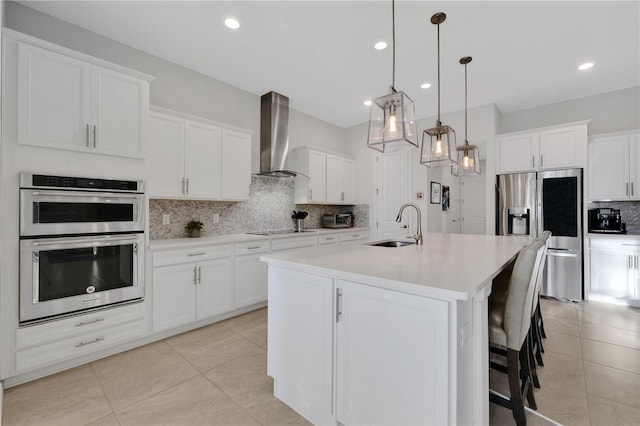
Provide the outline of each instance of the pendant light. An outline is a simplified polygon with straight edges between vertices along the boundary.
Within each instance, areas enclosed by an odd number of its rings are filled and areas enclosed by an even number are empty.
[[[465,142],[463,146],[457,148],[457,163],[452,166],[451,172],[454,176],[475,175],[479,175],[480,171],[479,148],[474,145],[470,145],[467,138],[467,96],[467,65],[472,61],[471,57],[467,56],[460,59],[460,64],[464,64],[465,70],[465,129],[464,134],[465,138]]]
[[[418,147],[414,103],[405,93],[396,91],[395,86],[395,0],[392,0],[393,69],[392,74],[392,84],[390,88],[390,94],[372,100],[370,114],[367,146],[380,152],[391,151],[414,147]]]
[[[428,167],[447,166],[456,162],[456,146],[455,133],[454,129],[449,126],[442,124],[440,120],[440,24],[446,20],[446,14],[441,12],[434,14],[431,18],[431,23],[437,26],[437,64],[438,72],[437,76],[438,82],[438,117],[436,123],[436,127],[423,131],[421,156],[420,163]]]

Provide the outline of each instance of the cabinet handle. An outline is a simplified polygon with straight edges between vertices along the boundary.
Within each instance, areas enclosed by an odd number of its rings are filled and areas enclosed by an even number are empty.
[[[399,228],[406,229],[408,228],[408,225],[404,224],[406,225],[404,225]]]
[[[76,345],[74,346],[77,348],[87,345],[97,343],[104,340],[104,338],[103,337],[99,337],[92,340],[84,342],[85,341],[83,341]]]
[[[82,321],[79,323],[75,324],[75,327],[79,327],[104,321],[104,318],[96,318],[96,319],[89,321]]]
[[[181,181],[181,191],[184,195],[185,193],[185,178],[183,177]]]
[[[341,192],[341,201],[344,201],[345,196],[344,198],[344,192]]]
[[[309,189],[309,200],[312,200],[312,189]]]
[[[186,256],[192,257],[193,256],[199,256],[204,255],[207,253],[205,252],[201,252],[197,253],[191,253]]]
[[[628,255],[628,269],[633,269],[633,265],[632,256],[630,255]]]
[[[329,237],[331,238],[326,238],[326,242],[327,241],[335,240],[335,237]]]
[[[201,268],[202,267],[198,266],[198,284],[201,284]]]
[[[246,250],[250,250],[259,249],[262,247],[260,246],[251,246],[246,248],[248,249]]]
[[[336,291],[336,323],[340,321],[340,318],[342,314],[340,301],[341,301],[342,294],[339,288],[337,288]]]
[[[631,191],[631,196],[634,196],[634,183],[632,182],[630,183]]]
[[[93,127],[93,147],[96,148],[97,144],[96,140],[97,138],[97,127],[95,124]]]
[[[540,167],[543,167],[544,163],[543,162],[543,154],[540,154]]]
[[[626,195],[629,196],[629,182],[627,182],[626,185]]]
[[[90,126],[87,122],[86,127],[86,133],[85,137],[86,141],[86,147],[90,147],[90,135],[89,137],[90,131]]]
[[[193,271],[193,281],[194,285],[197,285],[197,267],[194,266]]]
[[[189,194],[189,178],[186,178],[186,194]]]

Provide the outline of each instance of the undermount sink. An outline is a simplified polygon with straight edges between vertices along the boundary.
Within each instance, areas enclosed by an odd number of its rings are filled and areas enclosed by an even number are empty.
[[[373,246],[386,247],[402,247],[407,245],[411,245],[415,244],[415,241],[393,240],[386,240],[388,241],[383,241],[371,243],[369,245]]]

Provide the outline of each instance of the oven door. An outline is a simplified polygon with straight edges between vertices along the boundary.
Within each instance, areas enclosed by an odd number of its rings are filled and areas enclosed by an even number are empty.
[[[20,236],[64,235],[77,234],[127,232],[138,232],[144,230],[143,211],[143,203],[144,195],[136,193],[119,193],[99,192],[42,190],[20,189]]]
[[[20,323],[64,315],[99,307],[144,298],[143,262],[144,256],[144,234],[129,234],[91,237],[37,239],[20,240]]]

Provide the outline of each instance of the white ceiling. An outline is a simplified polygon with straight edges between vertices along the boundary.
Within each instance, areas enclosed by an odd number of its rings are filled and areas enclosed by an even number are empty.
[[[348,127],[368,120],[368,109],[362,101],[387,94],[392,77],[391,20],[391,1],[21,1],[27,6],[102,35],[210,76],[258,95],[274,90],[290,97],[291,107],[341,127]],[[468,66],[469,108],[494,103],[503,113],[640,85],[640,1],[401,1],[396,1],[396,89],[404,91],[415,101],[417,118],[437,115],[436,26],[430,23],[431,14],[444,11],[448,18],[441,26],[441,75],[442,113],[464,109],[464,67],[457,62],[464,56],[473,56],[473,61]],[[233,32],[222,23],[229,16],[237,18],[242,26]],[[379,40],[389,40],[389,47],[383,51],[373,50],[373,43]],[[587,60],[596,63],[592,70],[580,72],[576,67]],[[425,80],[433,83],[432,89],[419,89]]]

